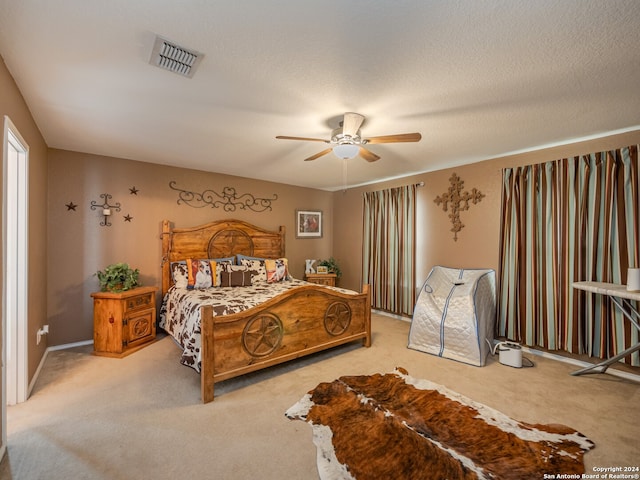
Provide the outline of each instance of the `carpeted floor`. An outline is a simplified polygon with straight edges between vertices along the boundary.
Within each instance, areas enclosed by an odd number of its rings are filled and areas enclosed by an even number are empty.
[[[316,453],[308,426],[285,418],[284,412],[318,384],[341,376],[392,372],[397,365],[405,368],[413,377],[431,380],[496,409],[517,420],[530,423],[562,423],[582,432],[597,445],[584,456],[588,474],[596,467],[638,466],[640,462],[639,383],[609,375],[569,376],[578,367],[526,354],[536,363],[534,368],[516,369],[500,365],[494,357],[482,369],[407,349],[408,322],[373,314],[373,347],[364,349],[358,343],[218,384],[215,402],[202,406],[199,399],[199,375],[178,363],[179,350],[168,336],[128,357],[119,359],[92,356],[90,347],[51,352],[28,402],[8,408],[8,452],[0,467],[0,479],[13,480],[101,479],[120,480],[192,478],[302,480],[317,478]]]

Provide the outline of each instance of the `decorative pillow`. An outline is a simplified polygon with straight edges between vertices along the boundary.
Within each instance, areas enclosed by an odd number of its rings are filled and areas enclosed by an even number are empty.
[[[244,267],[251,273],[253,282],[259,281],[266,282],[267,278],[264,259],[258,260],[251,260],[246,258],[242,258],[240,265]]]
[[[226,263],[219,265],[221,273],[222,272],[226,272],[226,273],[238,271],[247,271],[247,267],[242,265],[237,265]]]
[[[186,262],[188,273],[188,281],[187,288],[197,289],[202,288],[209,288],[217,285],[217,276],[216,269],[217,265],[215,261],[207,259],[188,259]]]
[[[266,258],[259,257],[249,256],[241,254],[237,254],[236,256],[237,260],[236,265],[241,265],[242,264],[242,260],[255,260],[264,261],[265,259]]]
[[[216,262],[215,286],[221,286],[221,274],[225,265],[234,266],[235,257],[227,257],[229,258],[209,259]]]
[[[178,288],[186,288],[188,285],[188,277],[187,266],[186,261],[179,261],[171,263],[170,267],[172,278],[174,285]]]
[[[235,256],[229,256],[231,257],[209,259],[212,261],[214,261],[219,264],[224,263],[235,264]]]
[[[252,282],[251,273],[245,270],[232,270],[226,271],[221,272],[221,287],[230,287],[247,286],[251,286]]]
[[[265,265],[267,280],[267,282],[271,283],[278,282],[289,279],[288,266],[288,262],[286,258],[281,258],[273,260],[269,259],[265,260]]]

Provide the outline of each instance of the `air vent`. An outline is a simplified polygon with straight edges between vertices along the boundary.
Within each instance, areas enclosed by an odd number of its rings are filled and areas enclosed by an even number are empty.
[[[193,77],[194,73],[204,54],[182,47],[157,35],[154,45],[150,60],[151,64],[189,78]]]

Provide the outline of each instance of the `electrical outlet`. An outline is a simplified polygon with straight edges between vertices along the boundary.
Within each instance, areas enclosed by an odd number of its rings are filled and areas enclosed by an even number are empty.
[[[43,325],[37,332],[37,345],[39,345],[41,341],[41,339],[43,335],[47,335],[49,332],[49,325]]]

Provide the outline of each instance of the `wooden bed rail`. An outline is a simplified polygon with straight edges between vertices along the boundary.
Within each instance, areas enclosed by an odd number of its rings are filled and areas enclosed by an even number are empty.
[[[309,285],[288,291],[284,296],[240,313],[215,318],[211,306],[202,306],[201,394],[203,404],[214,400],[214,384],[218,382],[341,345],[359,340],[368,348],[371,344],[371,314],[369,285],[364,285],[361,294],[354,295],[346,294],[319,285]],[[253,333],[266,339],[261,345],[247,341]]]

